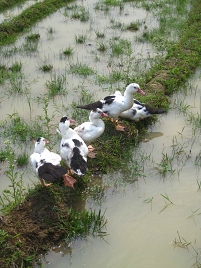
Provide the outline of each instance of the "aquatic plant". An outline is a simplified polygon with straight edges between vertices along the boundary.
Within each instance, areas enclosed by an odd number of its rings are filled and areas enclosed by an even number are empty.
[[[8,214],[11,210],[14,207],[19,204],[23,201],[27,191],[23,184],[23,173],[19,174],[16,170],[15,161],[15,154],[12,148],[10,140],[6,140],[5,143],[5,148],[7,152],[9,152],[7,155],[6,161],[8,165],[7,171],[6,169],[5,174],[8,179],[10,183],[9,185],[9,189],[5,189],[2,191],[2,195],[0,195],[0,203],[1,209],[0,209],[4,214]]]

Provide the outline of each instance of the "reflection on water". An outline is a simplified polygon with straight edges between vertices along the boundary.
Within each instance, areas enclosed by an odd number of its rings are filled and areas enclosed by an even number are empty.
[[[156,138],[163,136],[163,133],[161,132],[149,132],[147,133],[146,133],[145,137],[146,141],[147,139],[148,141],[153,139]]]

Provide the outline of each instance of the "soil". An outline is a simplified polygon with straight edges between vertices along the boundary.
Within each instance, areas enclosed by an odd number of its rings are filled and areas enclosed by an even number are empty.
[[[14,247],[16,252],[17,250],[22,251],[21,261],[25,255],[26,256],[36,254],[38,255],[45,252],[58,242],[64,235],[67,232],[58,228],[58,223],[59,225],[61,214],[63,222],[64,221],[68,220],[67,206],[63,202],[59,202],[55,200],[50,188],[43,187],[39,186],[41,187],[33,194],[27,197],[24,202],[16,207],[6,216],[1,216],[0,221],[0,229],[2,229],[9,234],[7,241],[9,245],[6,249],[8,255]],[[5,260],[1,258],[0,263],[0,267],[5,267]]]

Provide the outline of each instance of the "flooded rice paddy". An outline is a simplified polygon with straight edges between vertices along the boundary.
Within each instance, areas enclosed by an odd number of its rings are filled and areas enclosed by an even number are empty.
[[[120,172],[105,175],[94,179],[94,184],[99,184],[107,186],[103,196],[99,199],[88,198],[86,204],[80,204],[85,208],[105,211],[105,217],[108,221],[106,227],[107,236],[102,238],[89,236],[85,239],[73,241],[69,244],[63,243],[49,252],[42,260],[44,267],[59,268],[67,267],[110,268],[116,267],[159,268],[188,268],[200,262],[200,233],[201,219],[200,202],[201,198],[200,153],[200,126],[196,116],[200,113],[201,78],[200,69],[182,90],[171,97],[172,108],[167,115],[161,115],[153,126],[149,128],[143,142],[139,144],[139,148],[133,148],[133,163],[138,167],[139,177],[132,177],[132,165],[127,174]],[[99,99],[114,91],[119,86],[123,92],[124,84],[121,79],[115,82],[100,83],[100,77],[108,77],[115,71],[128,75],[135,70],[137,78],[149,69],[153,59],[162,56],[165,52],[157,52],[153,45],[146,42],[137,42],[136,38],[142,36],[145,26],[151,29],[158,26],[159,22],[151,13],[142,8],[126,3],[122,12],[119,7],[113,7],[107,12],[94,9],[95,2],[91,1],[76,1],[77,6],[83,6],[90,15],[89,21],[85,22],[72,18],[73,8],[64,8],[40,22],[14,44],[1,49],[1,63],[9,67],[16,62],[22,63],[22,71],[15,77],[9,78],[0,85],[1,94],[0,99],[1,121],[8,120],[11,115],[15,113],[27,120],[36,120],[37,116],[44,116],[44,98],[49,98],[47,84],[58,77],[63,77],[63,92],[50,99],[48,107],[48,114],[55,126],[62,115],[73,113],[72,102],[79,103],[83,90]],[[128,40],[131,45],[131,51],[122,55],[114,56],[110,42],[114,38]],[[92,75],[87,76],[73,73],[73,66],[85,64],[93,69]],[[39,181],[28,166],[24,178],[25,184],[33,185]],[[133,21],[139,22],[139,30],[135,32],[125,31],[120,27]],[[4,173],[6,166],[1,163],[1,189],[7,188],[9,184]],[[33,144],[26,143],[26,148],[16,145],[16,151],[26,150],[30,155],[33,150]],[[36,42],[27,42],[26,36],[39,33],[41,38]],[[53,66],[52,72],[42,72],[39,68],[43,65],[49,65]],[[73,55],[67,58],[63,53],[69,47],[73,48]],[[83,34],[86,38],[83,44],[78,44],[75,38]],[[104,54],[97,49],[103,42],[107,48]],[[104,33],[105,39],[97,38],[96,32]],[[59,141],[53,146],[56,151],[59,147]],[[22,94],[15,94],[18,88],[22,89]],[[17,14],[17,9],[13,8],[12,14]],[[1,139],[1,146],[5,140]]]

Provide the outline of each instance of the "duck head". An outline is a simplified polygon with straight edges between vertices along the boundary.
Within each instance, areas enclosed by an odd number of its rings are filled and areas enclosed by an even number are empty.
[[[48,142],[45,138],[41,137],[39,137],[35,143],[35,150],[33,150],[37,153],[42,153],[42,152],[44,149],[46,144],[49,144],[49,140]]]
[[[138,92],[143,95],[145,95],[145,92],[140,88],[139,84],[135,83],[133,83],[129,84],[126,88],[126,91],[124,92],[128,92],[133,94],[134,93]]]
[[[101,108],[97,108],[95,109],[90,112],[90,117],[94,118],[95,119],[102,117],[100,116],[107,117],[109,116],[100,109]]]

